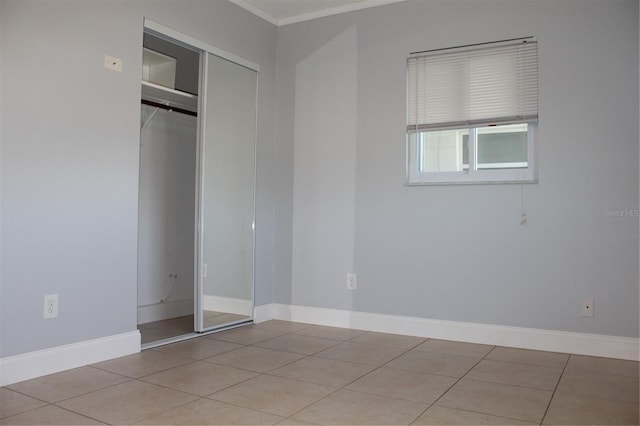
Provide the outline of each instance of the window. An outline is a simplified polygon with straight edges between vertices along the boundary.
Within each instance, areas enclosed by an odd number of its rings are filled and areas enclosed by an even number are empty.
[[[536,182],[534,147],[538,116],[537,41],[531,37],[513,40],[414,53],[409,56],[407,66],[407,184],[491,183]]]

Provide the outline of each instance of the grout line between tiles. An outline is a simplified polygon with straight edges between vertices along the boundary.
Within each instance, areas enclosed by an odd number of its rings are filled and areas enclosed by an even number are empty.
[[[98,422],[102,424],[110,425],[111,423],[106,422],[98,419],[89,415],[81,413],[69,408],[63,407],[56,404],[58,403],[52,403],[54,404],[49,404],[56,407],[84,417],[91,419]],[[58,401],[61,402],[63,401]]]
[[[256,374],[256,376],[251,377],[229,385],[208,394],[204,395],[197,394],[187,391],[174,388],[167,385],[160,384],[146,381],[143,378],[135,380],[142,383],[156,386],[170,390],[184,393],[195,396],[201,398],[206,398],[234,386],[241,384],[265,374],[249,370],[241,369],[238,368],[238,370],[244,371]],[[237,368],[217,364],[209,363],[212,365],[219,366],[227,368]],[[183,366],[174,367],[174,368],[179,368]]]
[[[445,395],[456,385],[476,366],[483,360],[487,357],[487,356],[495,347],[495,346],[482,357],[470,368],[452,384],[428,407],[414,419],[412,423],[413,423],[419,418],[427,411],[433,406],[436,405],[439,400]],[[449,377],[451,376],[446,376]]]
[[[353,383],[358,380],[368,375],[373,373],[387,364],[392,361],[405,354],[419,345],[430,339],[427,338],[401,353],[397,355],[397,356],[382,364],[377,366],[374,366],[375,368],[367,373],[355,379],[336,389],[332,392],[319,399],[314,401],[288,416],[295,418],[295,416],[312,405],[317,403],[327,398],[341,390],[345,390],[350,391],[345,388]],[[370,395],[363,392],[351,391],[367,395]],[[370,346],[383,346],[381,345],[375,345],[367,344]],[[369,364],[365,364],[359,363],[363,365],[367,365],[372,366]],[[351,361],[337,360],[340,361],[349,362]],[[357,344],[368,345],[363,343],[359,343]],[[397,398],[391,398],[393,399],[400,400]],[[403,350],[400,348],[393,348],[398,349]],[[324,359],[330,359],[329,357]],[[379,394],[374,396],[380,396]],[[407,400],[401,400],[404,401],[409,401]],[[359,336],[355,336],[355,338]]]
[[[92,368],[112,374],[113,374],[118,376],[126,380],[120,382],[108,385],[92,390],[82,393],[66,398],[54,401],[47,401],[20,391],[12,389],[9,387],[4,387],[4,388],[23,395],[37,400],[42,402],[48,405],[56,405],[62,402],[79,397],[116,386],[136,380],[136,379],[121,374],[115,373],[97,368],[90,365],[84,367]],[[24,411],[27,412],[42,407],[37,407],[30,410]],[[65,372],[54,373],[52,374],[63,374]],[[31,379],[36,381],[37,379]]]
[[[137,377],[133,377],[120,373],[115,373],[112,371],[104,369],[103,370],[114,374],[118,374],[125,377],[135,380],[140,380],[149,376],[160,373],[168,371],[178,367],[187,366],[198,361],[185,357],[175,355],[167,354],[161,352],[153,351],[163,355],[173,356],[184,359],[189,361],[189,362],[182,364],[165,368],[146,374]],[[99,368],[98,366],[94,368]],[[142,352],[138,353],[141,354]]]
[[[203,397],[198,397],[198,398],[178,405],[174,407],[169,408],[160,412],[151,415],[151,416],[140,419],[135,422],[135,424],[140,424],[145,421],[157,416],[159,416],[170,411],[184,406],[188,404],[193,403],[200,400],[201,399],[203,399]],[[175,391],[177,390],[173,389],[171,389]]]
[[[543,424],[546,417],[548,413],[550,406],[554,399],[558,388],[561,381],[563,377],[569,362],[571,355],[569,355],[563,367],[562,372],[559,377],[557,381],[553,391],[551,397],[548,402],[544,413],[541,420],[540,424]]]
[[[21,391],[13,389],[10,387],[11,385],[7,386],[1,388],[3,388],[10,391],[36,400],[46,404],[53,404],[50,402],[25,393]],[[5,417],[0,416],[0,419],[13,416],[13,415],[9,416],[5,416]],[[24,412],[30,411],[32,410],[27,410]],[[35,408],[39,408],[41,407],[37,407]]]
[[[495,359],[491,358],[487,358],[484,360],[488,361],[497,362],[502,362],[512,364],[524,365],[528,366],[539,367],[554,369],[560,369],[564,370],[564,369],[569,357],[566,358],[568,359],[564,361],[562,367],[537,364],[532,362],[528,362],[508,360]],[[569,354],[565,354],[563,355],[567,355]]]
[[[213,394],[208,396],[200,398],[228,405],[242,409],[249,410],[273,416],[279,417],[281,418],[278,423],[283,420],[291,416],[285,416],[278,414],[271,413],[257,408],[253,408],[240,405],[230,402],[218,400],[211,397]]]

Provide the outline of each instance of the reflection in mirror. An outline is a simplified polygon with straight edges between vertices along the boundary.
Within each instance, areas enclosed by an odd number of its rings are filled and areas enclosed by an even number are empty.
[[[202,126],[201,153],[201,278],[201,303],[200,332],[221,325],[251,319],[253,310],[254,274],[254,207],[255,173],[256,107],[257,72],[243,66],[214,55],[207,53],[204,66],[205,110]]]

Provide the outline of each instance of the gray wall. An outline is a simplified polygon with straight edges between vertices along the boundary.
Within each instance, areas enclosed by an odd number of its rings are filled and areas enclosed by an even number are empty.
[[[638,210],[638,1],[587,1],[411,0],[404,2],[282,27],[278,29],[276,149],[277,154],[276,253],[274,298],[275,302],[418,317],[638,337],[638,216],[610,216],[608,212]],[[534,35],[539,38],[540,112],[538,143],[539,184],[404,187],[405,159],[405,63],[408,52]],[[589,319],[580,318],[581,298],[594,297],[595,315]],[[345,273],[357,272],[359,289],[355,292],[346,291]],[[521,202],[527,212],[528,224],[520,226]]]
[[[257,261],[256,303],[270,302],[272,293],[274,160],[273,114],[276,44],[276,27],[225,1],[192,0],[170,1],[64,1],[2,0],[1,7],[1,133],[1,249],[2,255],[0,340],[2,357],[131,331],[136,329],[136,282],[140,96],[140,74],[144,17],[261,65],[258,114]],[[59,293],[59,319],[42,320],[43,294]],[[103,69],[104,54],[122,58],[124,69],[121,74]]]
[[[256,305],[277,302],[442,319],[632,336],[638,336],[638,217],[608,216],[606,212],[638,209],[638,4],[634,1],[439,1],[415,0],[277,28],[228,2],[204,0],[56,1],[0,0],[0,124],[1,261],[0,284],[0,353],[1,357],[135,330],[136,322],[136,280],[140,72],[143,16],[261,65],[258,114]],[[535,34],[540,41],[540,81],[539,184],[532,185],[404,187],[405,61],[407,52]],[[306,190],[318,194],[312,201],[332,218],[338,231],[319,239],[301,224],[331,226],[301,202]],[[42,295],[60,294],[60,319],[42,321]],[[321,156],[328,164],[309,161],[316,148],[303,141],[305,123],[323,123],[307,134],[317,143],[329,143]],[[102,69],[104,53],[124,59],[123,74]],[[580,298],[595,298],[595,318],[579,318]],[[345,273],[358,272],[359,290],[350,294],[345,288]],[[312,238],[293,261],[292,247],[307,231]],[[519,226],[522,193],[530,222]],[[317,84],[297,77],[297,71],[321,77]],[[321,259],[301,261],[304,254],[321,254]],[[358,85],[341,92],[345,79]],[[340,135],[331,126],[337,123],[347,135]],[[302,164],[310,165],[313,175],[305,175]],[[346,250],[345,258],[326,254]],[[323,280],[312,278],[315,271],[323,273]],[[333,98],[320,95],[330,88]],[[335,184],[344,177],[346,187]]]

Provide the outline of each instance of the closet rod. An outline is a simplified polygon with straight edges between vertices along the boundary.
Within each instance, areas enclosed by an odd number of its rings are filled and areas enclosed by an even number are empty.
[[[195,112],[180,108],[171,106],[156,102],[147,100],[145,99],[141,99],[141,103],[147,105],[159,108],[184,114],[192,116],[197,117],[197,113]]]

